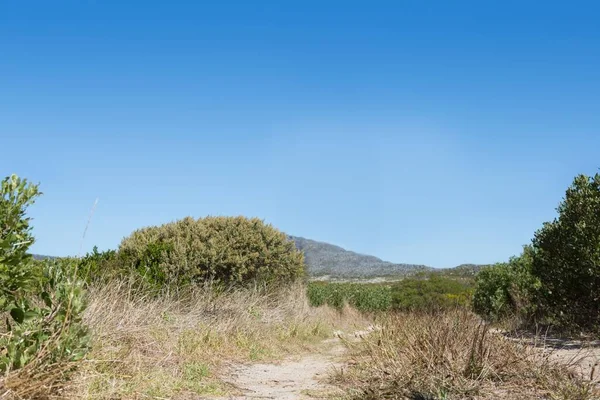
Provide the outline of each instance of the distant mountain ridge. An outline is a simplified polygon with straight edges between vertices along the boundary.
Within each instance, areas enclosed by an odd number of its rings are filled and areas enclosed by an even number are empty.
[[[293,241],[298,249],[304,253],[306,263],[309,275],[314,277],[323,276],[328,276],[336,278],[366,278],[392,276],[409,276],[420,272],[434,270],[430,267],[425,265],[397,263],[393,263],[382,260],[374,256],[361,254],[347,250],[335,245],[295,236],[287,236]]]

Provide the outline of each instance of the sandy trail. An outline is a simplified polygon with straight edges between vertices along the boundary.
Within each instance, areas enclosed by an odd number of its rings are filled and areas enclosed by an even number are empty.
[[[498,329],[491,329],[492,332],[504,335],[505,337],[528,345],[532,347],[540,349],[549,354],[550,361],[556,361],[568,367],[571,372],[577,376],[585,380],[590,381],[597,385],[600,385],[600,340],[582,340],[541,335],[536,336],[528,332],[509,332]]]
[[[535,344],[530,341],[530,345],[536,345],[544,348],[551,352],[551,358],[565,365],[569,366],[572,372],[584,379],[594,382],[596,385],[600,384],[598,367],[600,364],[600,341],[594,340],[586,341],[570,339],[556,338],[545,338],[539,343]]]
[[[236,365],[230,371],[228,382],[238,389],[242,394],[219,399],[223,400],[278,399],[284,400],[309,399],[325,399],[336,393],[340,394],[339,389],[325,382],[328,373],[335,369],[339,369],[344,366],[343,357],[347,350],[339,337],[341,333],[337,332],[336,337],[322,342],[318,352],[285,359],[277,363]],[[345,340],[356,340],[369,330],[354,333],[346,336]]]
[[[237,389],[240,394],[223,397],[214,400],[232,400],[277,399],[288,400],[327,399],[336,394],[342,394],[337,387],[325,383],[327,375],[335,369],[342,369],[345,365],[344,360],[347,350],[340,337],[350,341],[356,341],[363,337],[376,328],[370,327],[366,330],[348,334],[336,331],[336,337],[323,341],[317,352],[287,358],[279,362],[273,363],[243,364],[235,365],[230,368],[226,381]],[[527,339],[521,336],[518,340],[535,347],[541,347],[552,352],[551,357],[562,363],[570,366],[572,371],[585,379],[590,379],[597,383],[600,375],[596,370],[600,365],[600,341],[590,342],[583,342],[574,340],[554,339],[546,338],[543,342]]]

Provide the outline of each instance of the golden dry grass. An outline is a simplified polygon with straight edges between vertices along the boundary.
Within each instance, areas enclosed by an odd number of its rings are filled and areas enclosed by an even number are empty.
[[[331,336],[334,329],[344,328],[346,324],[363,324],[364,319],[347,309],[345,314],[326,307],[314,308],[309,306],[304,285],[296,285],[272,292],[255,289],[237,290],[219,294],[208,286],[185,294],[167,294],[160,296],[143,295],[130,289],[125,281],[107,286],[91,288],[89,294],[90,302],[84,318],[92,331],[93,349],[71,385],[68,397],[73,398],[98,399],[185,398],[201,395],[225,395],[231,390],[218,376],[227,363],[274,359],[290,353],[306,351],[326,337]]]
[[[581,380],[569,371],[567,367],[553,360],[547,352],[494,333],[473,314],[465,310],[456,310],[439,314],[400,314],[388,317],[378,330],[363,338],[361,342],[347,344],[353,349],[354,355],[349,368],[339,372],[333,377],[333,381],[346,388],[350,398],[359,399],[418,399],[422,400],[481,399],[541,399],[586,400],[598,398],[592,385]]]

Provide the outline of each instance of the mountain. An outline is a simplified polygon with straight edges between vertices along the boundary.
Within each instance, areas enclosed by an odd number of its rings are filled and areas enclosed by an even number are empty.
[[[33,259],[38,260],[42,260],[49,259],[51,260],[56,258],[56,257],[44,255],[35,254],[31,254],[33,258]]]
[[[433,270],[432,268],[424,265],[406,264],[398,264],[385,261],[373,256],[361,254],[346,250],[338,246],[305,238],[293,236],[288,236],[295,243],[296,247],[304,253],[308,271],[310,276],[328,276],[336,278],[366,278],[390,276],[407,276],[415,274],[419,272]]]

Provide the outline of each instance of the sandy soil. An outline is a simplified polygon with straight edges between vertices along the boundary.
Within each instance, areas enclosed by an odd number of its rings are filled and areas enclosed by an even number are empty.
[[[557,360],[561,363],[569,366],[572,372],[586,380],[594,381],[596,384],[600,383],[600,341],[587,341],[558,338],[545,338],[532,343],[530,340],[529,343],[550,352],[551,359]]]
[[[512,340],[527,344],[549,354],[550,360],[555,360],[567,366],[572,373],[586,380],[593,381],[596,385],[600,385],[600,340],[580,340],[540,334],[534,335],[528,332],[510,332],[497,329],[493,329],[490,331],[503,335]]]
[[[277,363],[238,365],[231,368],[226,381],[238,389],[241,394],[228,397],[221,400],[270,399],[294,400],[299,399],[319,399],[336,392],[336,388],[323,382],[327,375],[332,369],[342,367],[341,357],[345,351],[340,339],[336,338],[323,341],[320,352],[287,359]]]
[[[324,399],[336,394],[341,394],[338,388],[328,384],[324,381],[330,371],[344,367],[343,359],[347,350],[340,337],[346,340],[358,340],[374,328],[370,326],[367,330],[345,335],[341,332],[335,332],[336,337],[323,341],[317,352],[286,359],[278,363],[237,365],[232,367],[225,380],[239,390],[241,394],[219,399],[220,400],[274,399],[290,400],[303,399]]]

